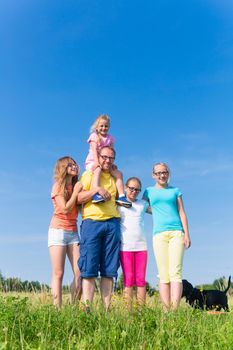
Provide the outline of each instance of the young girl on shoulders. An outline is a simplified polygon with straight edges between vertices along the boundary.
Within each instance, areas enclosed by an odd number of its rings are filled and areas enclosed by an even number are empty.
[[[113,147],[114,143],[114,137],[108,133],[110,126],[110,118],[104,114],[100,114],[97,118],[91,128],[90,132],[90,136],[87,141],[89,144],[89,152],[86,159],[85,164],[86,170],[90,170],[94,173],[93,182],[93,187],[100,187],[100,178],[101,168],[98,161],[98,154],[101,148],[105,146],[109,146]],[[121,206],[129,207],[131,206],[131,202],[127,200],[124,191],[123,177],[121,172],[115,167],[111,171],[112,176],[114,176],[118,193],[118,199],[116,199],[116,203]],[[98,203],[105,202],[101,195],[97,193],[93,196],[92,201],[94,203]]]
[[[51,192],[51,196],[54,207],[54,212],[51,221],[48,234],[48,244],[52,268],[52,280],[51,284],[53,296],[54,306],[61,307],[62,303],[62,283],[64,271],[66,255],[68,256],[73,272],[74,277],[72,285],[71,294],[72,300],[73,302],[80,297],[81,292],[80,277],[80,272],[77,263],[79,256],[79,242],[80,242],[77,225],[78,208],[77,203],[77,195],[82,190],[82,186],[80,182],[78,182],[79,168],[78,164],[70,156],[66,156],[59,159],[56,163],[54,171],[54,179],[55,181]]]
[[[125,188],[126,198],[132,203],[132,207],[128,209],[121,207],[118,208],[121,216],[121,230],[122,240],[120,258],[123,273],[124,283],[124,294],[125,300],[128,306],[131,307],[133,296],[133,286],[136,286],[137,290],[136,294],[137,302],[141,305],[145,303],[146,297],[146,282],[145,278],[146,274],[147,256],[147,246],[144,229],[144,216],[146,212],[149,212],[149,205],[147,201],[143,200],[138,200],[137,197],[141,190],[141,181],[136,177],[131,177],[126,181]]]
[[[189,248],[191,244],[189,233],[187,218],[184,209],[182,194],[178,188],[169,186],[170,170],[167,164],[163,163],[156,163],[153,167],[153,171],[152,176],[156,182],[154,186],[148,187],[143,194],[143,198],[149,202],[152,211],[153,221],[153,244],[160,282],[160,296],[165,309],[176,309],[179,305],[182,293],[182,269],[184,248]]]

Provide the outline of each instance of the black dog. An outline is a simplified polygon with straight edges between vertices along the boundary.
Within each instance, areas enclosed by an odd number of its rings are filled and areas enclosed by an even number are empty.
[[[228,284],[227,288],[223,291],[217,290],[201,290],[193,287],[191,283],[190,283],[186,280],[182,280],[183,285],[183,289],[182,296],[186,298],[186,302],[188,302],[192,307],[209,310],[213,310],[219,311],[223,308],[225,311],[229,311],[227,295],[226,294],[230,287],[231,283],[231,276],[229,276]]]

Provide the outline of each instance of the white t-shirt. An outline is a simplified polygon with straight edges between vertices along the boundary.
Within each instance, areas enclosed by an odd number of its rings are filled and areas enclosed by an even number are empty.
[[[143,200],[137,200],[134,202],[132,202],[132,208],[126,208],[118,205],[118,210],[121,216],[121,251],[140,251],[147,250],[147,246],[144,229],[144,216],[147,209],[149,205],[147,201]]]

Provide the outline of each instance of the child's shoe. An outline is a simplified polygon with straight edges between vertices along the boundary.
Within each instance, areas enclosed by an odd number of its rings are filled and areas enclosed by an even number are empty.
[[[97,204],[100,203],[105,202],[105,201],[101,195],[97,193],[96,194],[92,196],[92,202],[93,204]]]
[[[132,207],[132,203],[129,201],[127,199],[125,195],[122,196],[120,196],[117,200],[116,198],[116,203],[121,206],[128,208]]]

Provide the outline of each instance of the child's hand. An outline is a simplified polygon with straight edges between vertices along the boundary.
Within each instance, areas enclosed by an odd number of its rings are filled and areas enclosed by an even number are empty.
[[[190,248],[191,244],[191,241],[189,235],[185,234],[184,237],[184,244],[186,249]]]

